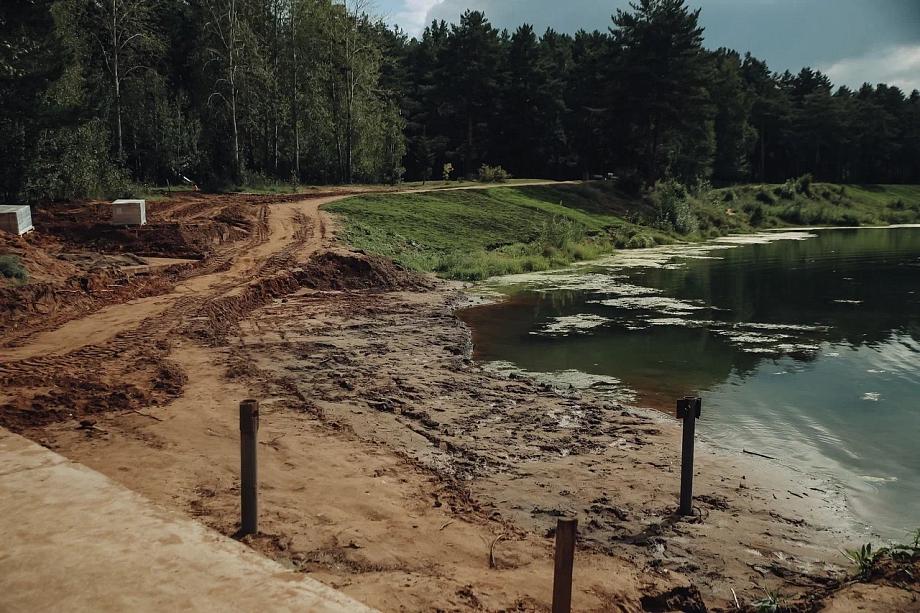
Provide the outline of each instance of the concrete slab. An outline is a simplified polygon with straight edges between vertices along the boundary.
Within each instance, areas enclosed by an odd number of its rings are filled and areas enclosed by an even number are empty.
[[[0,558],[0,612],[159,612],[164,611],[374,613],[371,609],[314,580],[288,570],[239,543],[158,506],[100,474],[0,428]]]

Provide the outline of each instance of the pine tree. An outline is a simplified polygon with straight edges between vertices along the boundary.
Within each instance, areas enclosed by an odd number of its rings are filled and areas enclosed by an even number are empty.
[[[715,69],[710,91],[717,110],[715,122],[716,152],[714,163],[714,176],[721,181],[736,182],[749,179],[751,170],[750,160],[757,138],[757,131],[749,122],[755,95],[741,77],[741,58],[737,52],[721,49],[714,54]]]
[[[618,119],[634,124],[629,146],[639,155],[639,166],[649,181],[656,181],[670,166],[679,167],[678,174],[695,173],[704,176],[710,172],[713,154],[712,122],[714,111],[706,86],[711,75],[711,64],[703,46],[703,28],[699,26],[700,10],[690,11],[683,0],[642,0],[630,4],[632,12],[618,10],[613,19],[615,27],[610,30],[618,53],[614,76],[617,90],[623,98],[625,115]]]
[[[445,69],[441,75],[442,81],[441,86],[444,93],[441,111],[460,125],[464,136],[462,160],[465,174],[471,176],[476,161],[488,144],[488,134],[480,134],[478,128],[488,125],[496,111],[495,104],[502,89],[501,77],[502,49],[498,32],[489,22],[483,13],[476,11],[466,11],[460,18],[459,24],[451,27],[451,33],[440,60]]]
[[[5,0],[0,6],[0,168],[0,201],[14,201],[22,196],[29,170],[33,167],[37,153],[35,146],[39,132],[60,125],[67,119],[68,109],[53,104],[45,94],[62,78],[72,59],[56,34],[55,21],[52,12],[53,0]]]

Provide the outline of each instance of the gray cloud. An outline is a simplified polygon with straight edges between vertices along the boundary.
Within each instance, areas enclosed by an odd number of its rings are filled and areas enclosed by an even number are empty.
[[[744,52],[749,50],[756,56],[767,61],[773,70],[796,72],[804,66],[818,67],[831,66],[845,59],[869,57],[894,46],[920,43],[920,0],[697,0],[689,5],[702,7],[701,21],[706,30],[706,43],[709,48],[728,47]],[[573,33],[580,29],[606,31],[617,8],[628,8],[627,0],[442,0],[428,10],[426,23],[434,19],[455,22],[466,8],[482,10],[496,27],[513,30],[522,23],[531,23],[539,32],[551,27],[559,31]]]
[[[920,90],[920,45],[895,46],[860,57],[843,59],[823,69],[836,84],[844,84],[856,89],[866,82],[876,83],[882,82],[888,85],[898,87],[908,94],[915,89]]]

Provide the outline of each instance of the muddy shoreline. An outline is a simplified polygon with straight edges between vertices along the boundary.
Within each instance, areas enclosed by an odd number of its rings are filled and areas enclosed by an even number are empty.
[[[335,297],[341,307],[320,315],[312,308],[309,319],[298,313],[313,300],[307,295],[275,306],[244,325],[238,351],[261,370],[282,378],[313,402],[327,419],[346,426],[362,438],[382,442],[461,484],[482,507],[533,534],[549,534],[557,516],[578,516],[584,541],[596,550],[627,558],[643,567],[683,574],[700,587],[706,601],[729,602],[734,592],[752,596],[765,584],[791,576],[819,584],[842,576],[846,563],[838,550],[853,537],[854,527],[827,484],[756,458],[739,456],[700,445],[696,486],[698,517],[684,519],[676,516],[679,469],[679,424],[659,412],[606,402],[587,392],[573,392],[519,378],[501,378],[470,362],[470,333],[452,313],[462,296],[455,284],[443,284],[432,292],[381,294],[370,304],[347,296]]]

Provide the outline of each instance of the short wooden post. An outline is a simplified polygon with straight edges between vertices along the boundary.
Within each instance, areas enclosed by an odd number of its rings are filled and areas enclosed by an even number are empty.
[[[701,416],[701,399],[696,397],[686,397],[677,403],[677,417],[684,420],[683,427],[681,474],[681,485],[679,511],[681,516],[689,516],[693,515],[692,504],[692,491],[694,464],[695,426],[696,419]]]
[[[257,400],[248,399],[240,403],[241,461],[241,535],[254,534],[258,533],[258,481],[257,458],[257,437],[259,426],[259,404]]]
[[[578,520],[560,518],[557,522],[555,548],[555,563],[553,591],[552,613],[570,613],[571,608],[574,557]]]

